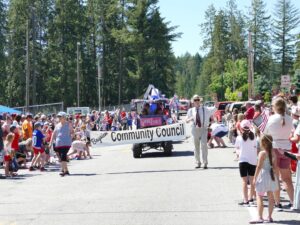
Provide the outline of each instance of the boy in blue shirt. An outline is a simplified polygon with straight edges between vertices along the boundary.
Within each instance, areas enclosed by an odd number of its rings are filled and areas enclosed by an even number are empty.
[[[45,137],[42,132],[42,124],[38,122],[37,121],[34,125],[34,129],[32,137],[33,147],[34,152],[34,156],[32,160],[31,165],[29,169],[31,171],[35,170],[34,167],[38,162],[41,162],[40,166],[40,170],[43,171],[45,171],[44,165],[45,163],[45,151],[43,147],[43,142],[45,138]]]

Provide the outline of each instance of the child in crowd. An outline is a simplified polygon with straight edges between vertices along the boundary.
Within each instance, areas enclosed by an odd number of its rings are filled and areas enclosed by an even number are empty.
[[[111,127],[111,131],[118,131],[120,126],[120,123],[118,121],[118,117],[116,116],[114,116],[112,122]]]
[[[86,142],[84,140],[83,141],[81,136],[78,132],[78,134],[76,134],[76,140],[72,142],[71,148],[73,151],[67,155],[69,156],[67,157],[72,157],[73,154],[77,154],[77,160],[81,160],[83,155],[85,159],[87,157],[84,154],[85,150],[86,152],[87,147]]]
[[[236,124],[238,120],[237,121],[238,115],[236,114],[234,115],[233,115],[231,120],[228,123],[229,131],[229,135],[228,137],[231,143],[234,144],[235,144],[236,136],[237,138],[237,133]]]
[[[237,135],[242,135],[243,132],[241,128],[241,125],[240,125],[242,121],[243,121],[245,117],[244,114],[240,113],[239,112],[236,124]]]
[[[53,131],[51,126],[52,125],[47,122],[45,122],[43,126],[42,132],[45,137],[45,144],[44,142],[45,150],[45,164],[51,163],[50,162],[50,158],[51,154],[50,153],[51,149],[49,145]]]
[[[43,147],[43,142],[45,138],[45,137],[42,132],[42,125],[40,122],[36,122],[34,125],[33,138],[32,136],[33,144],[34,156],[32,160],[31,165],[29,169],[31,171],[35,170],[34,167],[36,165],[40,163],[40,169],[41,171],[45,171],[44,165],[45,163],[45,151]]]
[[[277,178],[275,177],[274,172],[277,171],[276,155],[272,153],[273,149],[272,142],[273,141],[272,136],[268,135],[263,135],[260,142],[261,150],[258,156],[258,162],[255,173],[254,177],[253,182],[255,186],[257,194],[257,201],[258,219],[250,221],[250,224],[262,223],[264,222],[263,215],[263,211],[264,207],[263,202],[263,197],[265,193],[267,193],[269,205],[268,206],[269,210],[268,211],[268,217],[267,222],[273,222],[272,215],[273,210],[274,206],[274,201],[273,192],[279,189],[278,184]]]
[[[127,121],[128,129],[131,130],[132,130],[133,117],[132,116],[131,112],[128,112],[128,116]]]
[[[17,175],[13,173],[13,172],[10,168],[10,163],[11,165],[14,156],[13,155],[14,152],[11,146],[14,138],[14,134],[13,133],[9,133],[6,137],[6,139],[4,143],[4,154],[5,172],[5,176],[7,177],[12,176],[10,177]]]
[[[81,137],[81,141],[82,140],[86,143],[86,147],[85,150],[87,155],[91,160],[92,158],[90,154],[90,149],[89,147],[91,146],[90,137],[90,132],[87,128],[86,130],[86,125],[83,124],[81,127],[80,133]]]
[[[19,149],[16,153],[16,157],[17,161],[18,162],[20,166],[24,165],[23,167],[24,169],[28,167],[26,167],[27,158],[30,158],[29,153],[32,154],[33,152],[32,143],[32,139],[30,138],[25,141],[20,142],[19,145]]]
[[[240,125],[242,134],[237,137],[235,145],[236,149],[240,152],[239,157],[239,165],[240,175],[242,179],[243,187],[242,185],[243,193],[243,201],[238,205],[244,206],[248,206],[249,204],[254,202],[253,197],[255,192],[253,182],[253,177],[255,173],[257,161],[257,145],[254,133],[250,130],[251,124],[248,120],[243,120]],[[250,184],[250,192],[248,195],[248,188],[247,184],[249,178]]]

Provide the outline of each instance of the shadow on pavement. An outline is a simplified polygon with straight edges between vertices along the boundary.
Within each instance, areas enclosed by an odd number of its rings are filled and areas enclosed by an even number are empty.
[[[167,156],[163,153],[165,152],[151,152],[143,153],[142,158],[148,158],[165,157],[180,157],[193,156],[194,154],[194,152],[192,151],[174,151],[171,156]]]
[[[9,177],[6,179],[4,180],[21,180],[31,177],[39,176],[42,174],[18,174],[17,176]]]
[[[212,167],[208,166],[208,169],[223,170],[221,169],[238,169],[238,167]]]
[[[94,176],[99,175],[101,174],[91,173],[71,173],[70,176]]]
[[[294,225],[298,225],[299,224],[299,220],[285,220],[281,221],[274,221],[273,224],[281,224]]]
[[[130,174],[148,173],[159,173],[176,172],[197,172],[197,170],[193,169],[184,169],[182,170],[157,170],[141,171],[133,171],[117,172],[107,173],[105,174],[113,175]]]
[[[133,171],[117,172],[107,173],[105,174],[112,175],[131,174],[148,173],[162,173],[179,172],[192,172],[207,171],[202,168],[198,169],[191,169],[173,170],[158,170],[140,171]],[[227,169],[236,169],[239,167],[208,167],[208,171],[210,169],[220,169],[218,170]]]

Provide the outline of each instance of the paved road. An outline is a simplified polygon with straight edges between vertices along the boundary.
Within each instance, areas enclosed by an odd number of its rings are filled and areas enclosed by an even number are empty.
[[[57,168],[52,167],[50,172],[30,172],[21,170],[19,179],[9,180],[1,180],[0,191],[1,195],[0,202],[0,225],[6,224],[47,225],[53,224],[74,225],[79,224],[88,225],[92,224],[99,225],[217,225],[240,225],[247,224],[251,217],[255,215],[255,207],[248,208],[240,207],[236,204],[241,200],[241,184],[232,148],[209,150],[209,170],[199,169],[195,171],[193,161],[193,147],[191,138],[182,143],[174,145],[174,153],[172,157],[165,157],[159,152],[149,152],[141,159],[133,159],[129,145],[113,147],[102,149],[92,149],[94,158],[90,160],[74,161],[70,162],[70,168],[71,176],[62,178],[58,174]],[[274,218],[277,224],[300,224],[300,212],[274,212]],[[284,193],[284,199],[288,199]]]

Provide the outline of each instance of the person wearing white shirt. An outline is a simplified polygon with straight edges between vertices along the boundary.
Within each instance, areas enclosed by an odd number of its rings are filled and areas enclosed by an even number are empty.
[[[208,128],[210,117],[214,114],[217,109],[214,107],[205,107],[203,104],[203,98],[199,98],[201,97],[197,95],[194,95],[192,99],[193,104],[194,102],[194,107],[189,109],[187,113],[186,122],[188,123],[192,121],[193,122],[192,129],[192,134],[193,136],[195,149],[194,152],[196,166],[195,167],[196,169],[201,167],[200,152],[200,144],[201,142],[202,160],[204,164],[204,169],[207,169],[208,161],[207,157],[208,155],[207,140],[207,136]]]
[[[227,126],[223,124],[221,124],[214,122],[216,123],[211,124],[210,128],[211,130],[211,137],[209,141],[208,142],[208,146],[214,147],[213,146],[212,142],[214,139],[217,143],[219,148],[220,147],[225,148],[227,147],[223,139],[222,138],[228,134],[228,130],[229,131]]]
[[[250,130],[251,124],[249,120],[243,120],[241,123],[242,134],[238,136],[235,143],[235,147],[239,152],[239,166],[240,176],[242,179],[243,201],[237,204],[244,206],[248,206],[249,202],[253,202],[253,198],[255,191],[253,181],[253,176],[254,178],[257,162],[257,142],[254,133]],[[250,192],[248,195],[248,187],[247,183],[249,178],[250,185]]]
[[[286,114],[286,103],[284,99],[278,96],[272,103],[273,111],[274,109],[275,114],[269,117],[264,133],[273,136],[273,150],[276,155],[277,159],[277,165],[279,169],[279,174],[286,187],[286,190],[290,200],[289,207],[292,208],[293,204],[293,196],[294,190],[291,173],[290,166],[291,160],[283,154],[291,150],[291,143],[289,139],[293,128],[293,121],[292,117]],[[275,200],[275,210],[282,211],[282,207],[280,203],[280,190],[276,191],[274,196]]]

